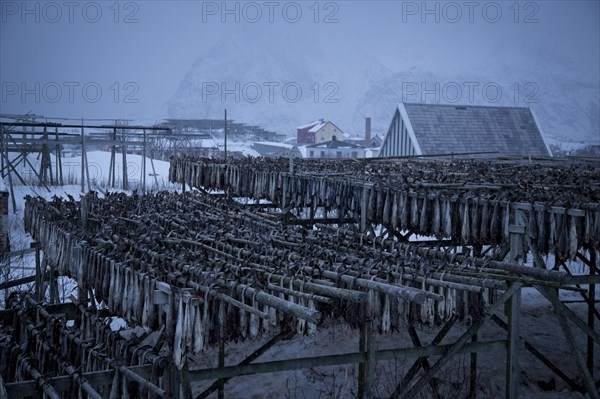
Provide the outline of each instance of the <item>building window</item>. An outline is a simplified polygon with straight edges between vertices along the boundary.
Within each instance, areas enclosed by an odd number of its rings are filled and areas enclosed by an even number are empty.
[[[352,151],[352,158],[357,158],[358,156],[358,155],[357,151]]]
[[[312,150],[309,151],[309,156],[310,158],[314,158],[314,151]]]
[[[342,153],[341,151],[337,151],[336,155],[338,159],[339,158],[342,158]]]
[[[320,154],[321,158],[325,158],[325,151],[321,151]]]

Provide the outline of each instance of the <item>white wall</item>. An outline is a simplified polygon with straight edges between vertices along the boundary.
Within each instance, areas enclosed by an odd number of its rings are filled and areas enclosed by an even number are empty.
[[[365,150],[362,148],[314,148],[308,147],[306,150],[306,157],[309,158],[338,159],[361,158],[365,158]]]
[[[337,140],[344,141],[346,138],[342,131],[338,129],[333,123],[327,122],[325,126],[324,126],[315,133],[315,145],[324,142],[331,141],[335,135]]]

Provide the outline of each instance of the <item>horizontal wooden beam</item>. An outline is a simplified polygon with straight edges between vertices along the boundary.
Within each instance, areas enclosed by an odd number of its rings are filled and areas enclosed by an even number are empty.
[[[58,128],[85,128],[104,129],[131,130],[147,130],[151,131],[155,130],[164,131],[171,131],[172,129],[168,127],[147,126],[127,125],[94,125],[72,124],[51,123],[29,122],[0,122],[0,126],[5,127],[25,127]],[[31,134],[31,132],[24,131],[24,132],[14,131],[10,133],[25,134]],[[48,131],[48,134],[52,134],[53,132]]]
[[[35,397],[38,393],[37,388],[37,384],[35,380],[24,381],[5,384],[8,397],[16,399],[30,396]],[[81,374],[84,380],[88,382],[95,387],[99,387],[112,384],[114,376],[114,369],[84,373]],[[58,392],[65,392],[69,390],[71,386],[71,376],[58,376],[60,377],[48,378],[45,380]],[[141,366],[135,366],[127,367],[128,370],[133,372],[144,378],[149,379],[152,373],[152,365],[143,365]]]
[[[193,370],[189,372],[190,381],[197,381],[266,373],[271,373],[317,367],[321,367],[364,362],[366,358],[365,352],[350,353],[291,359],[280,360],[242,365],[207,369]],[[447,344],[412,348],[403,348],[375,351],[375,359],[378,361],[417,357],[442,355],[448,352],[455,344]],[[503,349],[506,343],[504,339],[494,341],[466,343],[457,353],[463,353],[478,352]]]
[[[13,280],[5,281],[7,282],[0,283],[0,289],[6,289],[15,287],[21,285],[34,282],[36,281],[36,275],[31,275],[33,276],[29,276]]]
[[[315,219],[290,219],[284,222],[284,224],[293,225],[300,225],[307,226],[305,225],[324,224],[352,224],[359,223],[355,219],[349,218],[340,219],[332,218],[327,219],[321,218]]]

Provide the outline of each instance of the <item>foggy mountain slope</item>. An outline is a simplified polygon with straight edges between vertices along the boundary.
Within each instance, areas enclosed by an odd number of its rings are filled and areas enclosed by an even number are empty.
[[[498,64],[493,70],[488,68],[475,72],[444,76],[416,68],[399,72],[383,79],[368,90],[358,102],[355,111],[354,124],[360,124],[363,115],[372,115],[374,128],[385,132],[389,125],[396,105],[400,101],[450,104],[520,106],[533,108],[544,137],[560,142],[575,142],[598,143],[600,139],[600,123],[599,82],[567,73],[546,75],[536,71],[514,70]]]
[[[358,57],[354,60],[342,59],[332,51],[315,46],[309,49],[290,46],[273,49],[276,45],[261,46],[249,46],[244,42],[228,41],[222,45],[215,46],[197,58],[193,65],[181,82],[176,93],[167,103],[169,116],[180,118],[221,118],[226,107],[231,119],[257,125],[288,135],[294,134],[296,127],[319,118],[332,119],[343,131],[350,131],[356,99],[364,95],[372,83],[392,73],[376,61]]]
[[[319,118],[330,119],[344,131],[351,134],[363,134],[365,116],[372,117],[374,133],[384,134],[390,123],[396,104],[401,101],[482,105],[529,106],[536,112],[544,137],[554,141],[598,143],[600,128],[600,82],[591,69],[567,60],[557,60],[541,51],[531,59],[524,56],[529,49],[518,49],[491,48],[486,65],[474,65],[468,70],[446,70],[441,66],[433,71],[416,65],[396,66],[397,70],[392,72],[375,58],[351,51],[351,42],[344,48],[324,48],[313,42],[310,49],[282,41],[266,45],[229,41],[219,45],[198,57],[180,84],[176,93],[167,104],[169,117],[186,118],[221,118],[226,107],[231,119],[257,125],[291,136],[297,126]],[[512,58],[511,63],[499,61],[508,52]],[[256,102],[256,87],[261,87],[262,93]],[[282,90],[285,84],[289,86],[287,98]],[[276,84],[270,99],[269,84]],[[303,91],[296,97],[296,86]],[[222,98],[222,89],[230,91]],[[206,89],[218,90],[213,95]]]

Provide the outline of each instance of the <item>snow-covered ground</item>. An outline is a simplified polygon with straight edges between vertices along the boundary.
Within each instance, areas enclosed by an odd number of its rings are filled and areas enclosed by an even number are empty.
[[[13,206],[12,197],[9,201],[8,225],[10,245],[13,252],[29,248],[33,238],[23,229],[24,196],[40,196],[46,199],[50,199],[54,196],[64,197],[71,195],[77,199],[82,194],[80,185],[81,163],[81,156],[62,156],[62,168],[65,182],[74,183],[63,186],[51,186],[47,188],[33,184],[29,185],[21,185],[19,180],[13,177],[13,193],[16,206]],[[121,154],[117,154],[116,169],[116,188],[112,188],[108,183],[110,160],[110,153],[103,151],[89,151],[87,155],[90,185],[92,190],[97,190],[101,196],[104,191],[121,191],[122,175],[122,161]],[[0,282],[16,279],[32,275],[35,271],[35,256],[32,252],[3,260],[0,268],[1,272]],[[169,163],[164,161],[152,160],[146,158],[146,185],[147,191],[154,191],[176,188],[168,180]],[[141,188],[142,159],[140,155],[127,154],[127,171],[128,181],[131,189]],[[70,279],[60,277],[59,282],[59,293],[62,301],[74,292],[74,284]],[[27,181],[33,182],[37,179],[31,169],[30,165],[24,162],[16,168],[20,175]],[[29,161],[33,167],[39,168],[39,161],[37,157],[29,154]],[[0,290],[0,308],[4,308],[5,290]],[[33,283],[14,288],[15,289],[32,289]],[[57,164],[53,164],[54,172]],[[89,188],[86,182],[85,190]]]

